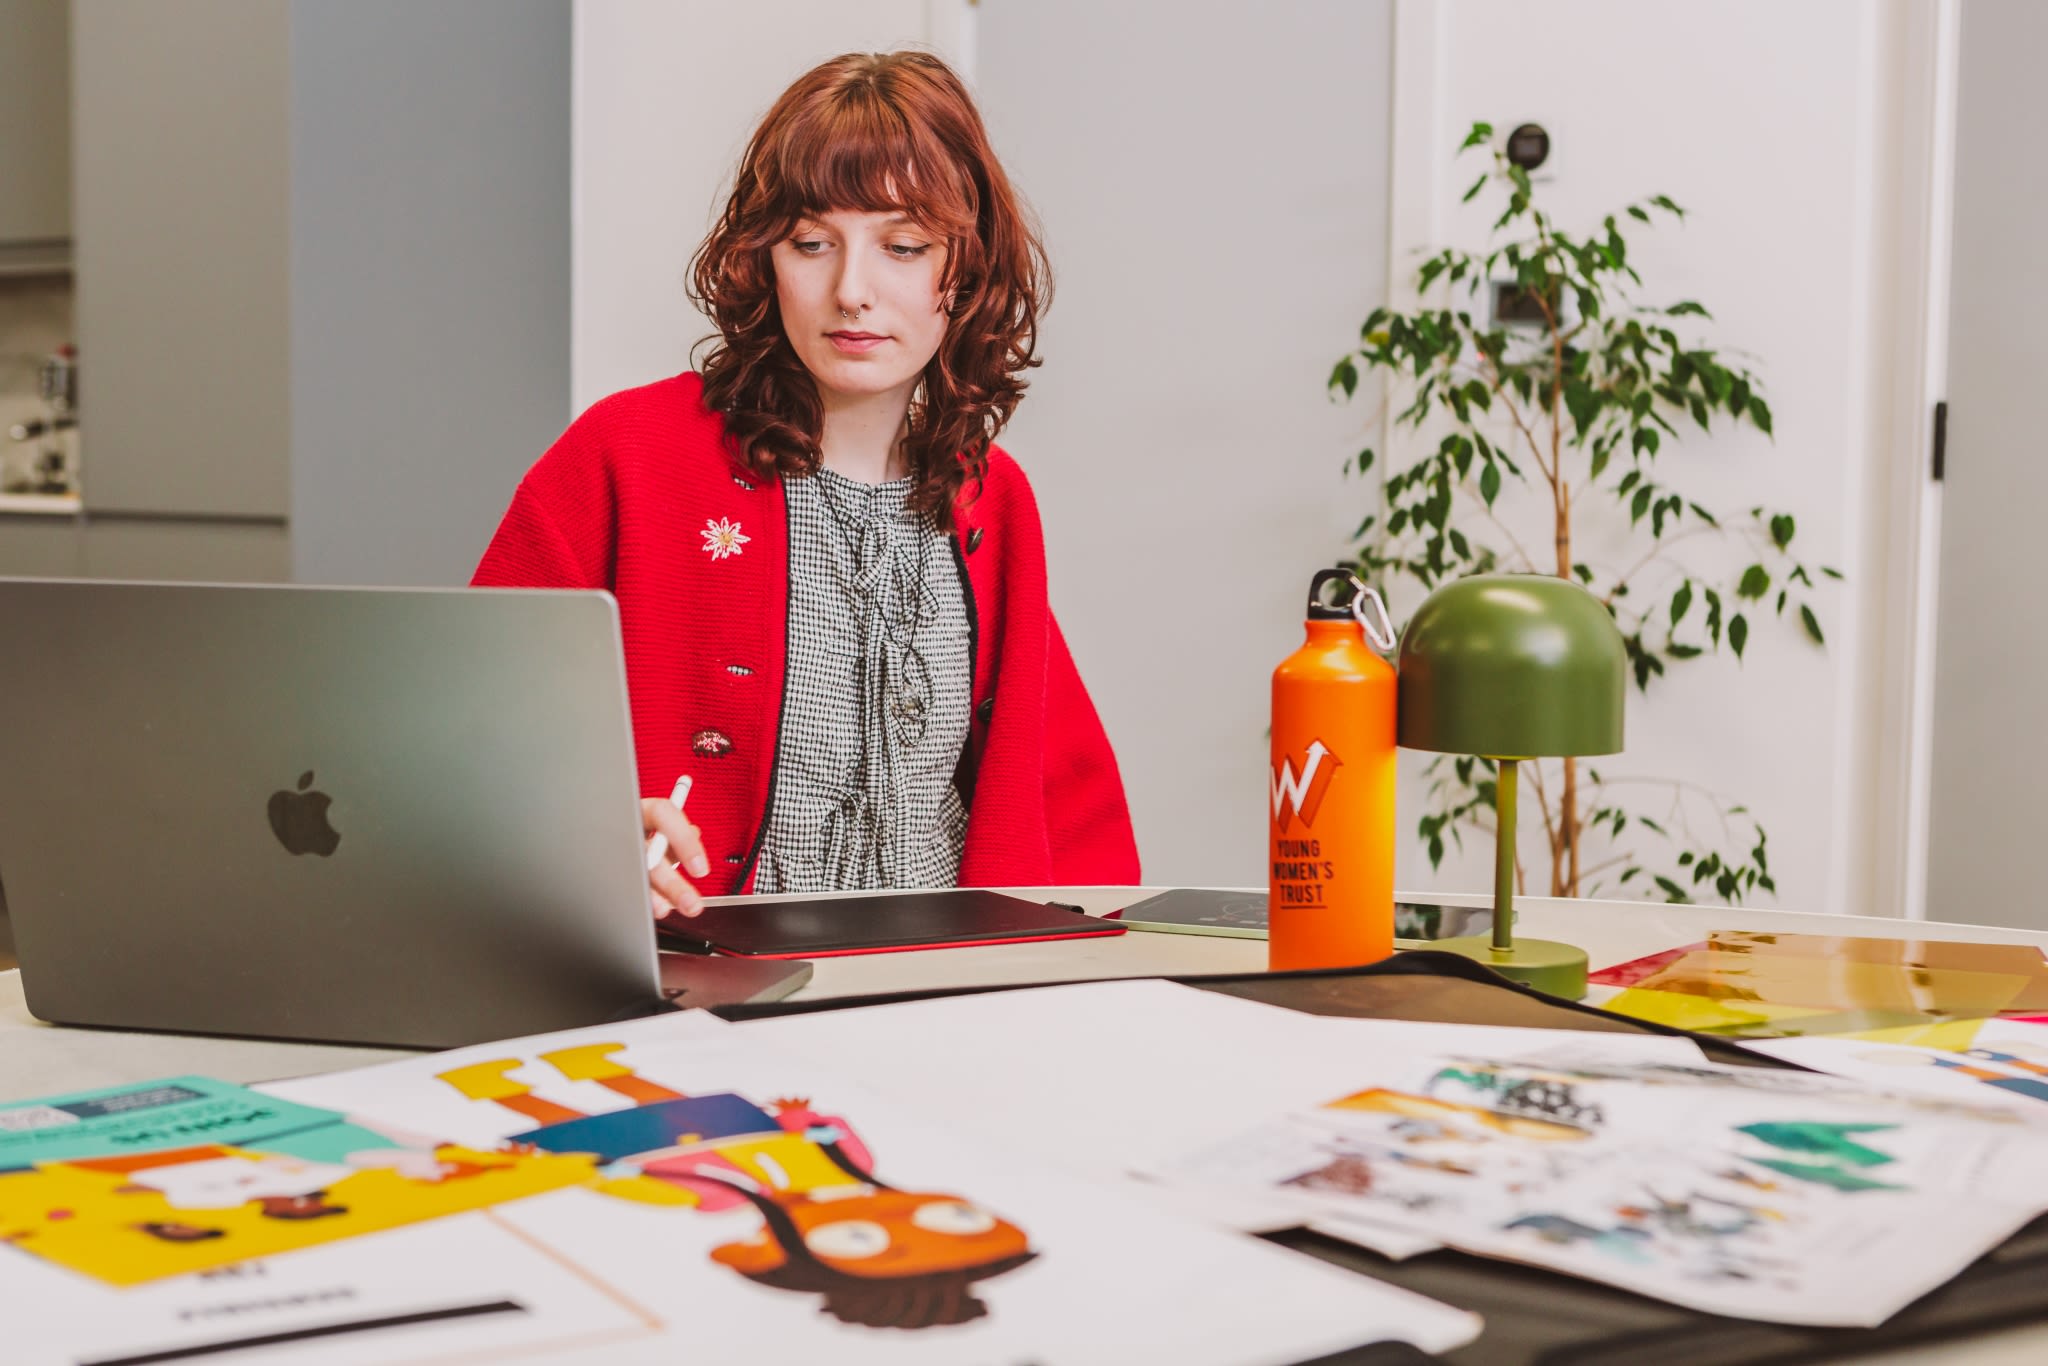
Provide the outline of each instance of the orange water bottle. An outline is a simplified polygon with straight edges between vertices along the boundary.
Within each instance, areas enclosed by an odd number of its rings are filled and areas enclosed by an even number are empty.
[[[1392,953],[1396,750],[1396,671],[1372,646],[1391,651],[1395,643],[1383,602],[1347,570],[1317,572],[1309,590],[1305,642],[1273,674],[1269,822],[1269,967],[1274,970],[1348,966],[1376,961]],[[1337,603],[1324,601],[1334,585]]]

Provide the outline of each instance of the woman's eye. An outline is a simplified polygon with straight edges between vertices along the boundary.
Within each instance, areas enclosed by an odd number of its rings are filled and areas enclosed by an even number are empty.
[[[792,239],[791,246],[801,254],[808,255],[816,255],[823,251],[826,245],[823,241],[814,239]]]
[[[930,250],[930,244],[899,244],[888,244],[887,250],[891,254],[903,260],[914,259],[921,256]]]
[[[847,1220],[817,1226],[804,1235],[805,1244],[812,1253],[820,1257],[842,1259],[860,1259],[874,1256],[886,1250],[890,1244],[889,1233],[879,1224],[864,1220]]]
[[[990,1213],[966,1202],[944,1201],[919,1206],[912,1214],[912,1222],[918,1227],[931,1232],[965,1236],[988,1232],[995,1227],[997,1221]]]

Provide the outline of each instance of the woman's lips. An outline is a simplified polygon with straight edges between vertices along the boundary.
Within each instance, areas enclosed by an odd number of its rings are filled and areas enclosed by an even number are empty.
[[[871,351],[887,340],[886,336],[861,332],[834,332],[826,334],[828,338],[838,350],[844,353],[857,354]]]

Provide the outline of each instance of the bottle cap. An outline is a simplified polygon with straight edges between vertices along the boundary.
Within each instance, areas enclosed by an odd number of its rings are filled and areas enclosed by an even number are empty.
[[[1392,651],[1398,642],[1384,603],[1379,594],[1348,569],[1325,569],[1317,572],[1312,580],[1308,595],[1306,616],[1309,621],[1329,621],[1348,620],[1357,622],[1373,647],[1383,653]],[[1337,602],[1326,601],[1326,592],[1332,584],[1344,584],[1346,589],[1336,594]]]

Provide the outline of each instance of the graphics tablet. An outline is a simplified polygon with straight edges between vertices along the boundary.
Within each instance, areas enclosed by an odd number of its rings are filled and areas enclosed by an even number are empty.
[[[694,919],[671,916],[656,926],[663,947],[757,958],[805,958],[1123,934],[1124,927],[1067,909],[982,890],[942,890],[809,899],[753,897],[707,908]]]

